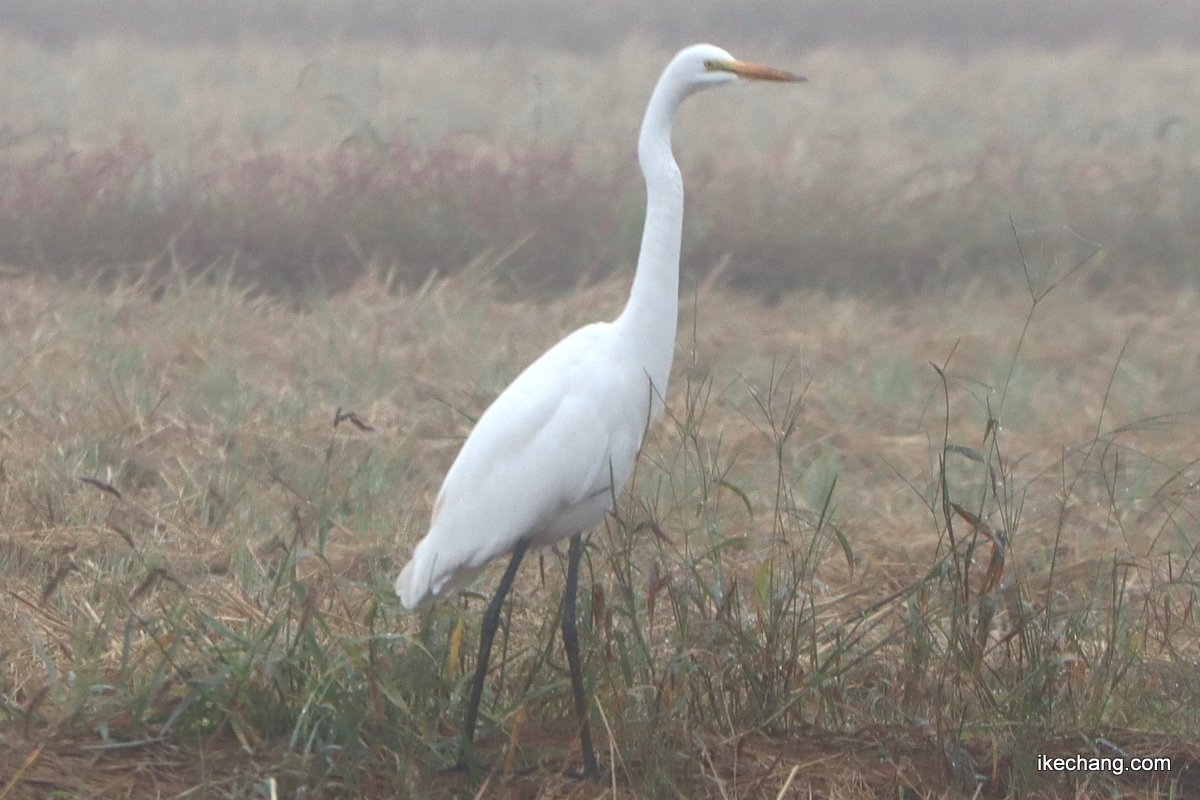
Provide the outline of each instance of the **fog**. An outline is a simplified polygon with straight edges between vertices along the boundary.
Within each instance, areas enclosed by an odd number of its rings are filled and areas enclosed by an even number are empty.
[[[134,34],[162,42],[223,41],[246,35],[318,40],[334,37],[365,37],[481,45],[502,42],[526,43],[577,51],[607,48],[634,35],[649,37],[669,47],[700,40],[770,43],[782,49],[843,45],[917,44],[954,52],[969,52],[1018,44],[1057,48],[1103,40],[1149,49],[1166,42],[1195,43],[1200,37],[1200,3],[1131,0],[1044,1],[1040,0],[927,0],[915,4],[889,0],[747,0],[643,3],[636,0],[615,0],[587,4],[501,0],[481,4],[472,0],[412,0],[404,3],[375,0],[123,0],[11,0],[0,7],[0,28],[48,42],[63,43],[98,34]]]
[[[675,135],[693,213],[682,252],[684,276],[706,274],[725,260],[732,283],[771,295],[803,287],[913,291],[979,276],[1024,285],[1013,235],[1082,243],[1083,254],[1104,246],[1093,267],[1098,284],[1154,274],[1170,285],[1195,283],[1200,240],[1200,107],[1195,72],[1200,4],[1119,0],[890,3],[880,0],[657,3],[616,0],[599,5],[499,0],[490,3],[323,0],[194,3],[180,0],[14,0],[0,6],[0,180],[0,261],[56,271],[93,270],[133,263],[236,264],[262,283],[291,285],[319,273],[328,287],[348,286],[368,263],[384,264],[418,287],[433,273],[453,273],[490,248],[525,242],[509,270],[518,286],[564,289],[630,265],[640,231],[641,187],[631,147],[649,86],[674,49],[700,39],[808,75],[811,83],[780,101],[753,90],[717,94],[684,110]]]

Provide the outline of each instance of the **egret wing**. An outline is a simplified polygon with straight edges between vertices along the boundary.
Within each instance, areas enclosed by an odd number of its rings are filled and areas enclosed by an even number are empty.
[[[445,595],[470,583],[490,560],[511,550],[521,537],[540,545],[598,524],[627,477],[639,446],[649,404],[649,381],[612,356],[609,324],[599,323],[582,328],[559,342],[518,376],[480,417],[447,475],[437,499],[430,531],[414,551],[413,558],[396,583],[405,605],[413,606],[430,595]]]

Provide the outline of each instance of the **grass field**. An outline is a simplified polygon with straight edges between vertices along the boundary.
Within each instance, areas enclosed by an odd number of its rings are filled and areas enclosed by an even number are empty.
[[[726,92],[685,108],[676,141],[689,193],[683,308],[668,419],[652,431],[618,511],[591,538],[582,585],[583,635],[605,782],[579,783],[561,775],[576,757],[563,653],[555,635],[562,558],[551,550],[524,564],[484,705],[481,750],[493,768],[481,782],[437,771],[452,759],[482,603],[480,595],[412,615],[390,595],[393,576],[427,525],[433,494],[472,422],[522,367],[567,331],[622,307],[641,210],[632,142],[647,90],[668,53],[637,39],[588,59],[550,50],[344,43],[320,49],[266,42],[169,48],[110,37],[55,49],[8,37],[0,48],[4,143],[0,164],[0,800],[63,797],[929,798],[1200,797],[1200,623],[1196,616],[1200,535],[1200,295],[1195,288],[1200,157],[1193,50],[1131,53],[1102,48],[951,58],[909,49],[744,54],[809,74],[793,95]],[[1038,755],[1171,759],[1155,772],[1038,772]]]
[[[1197,789],[1200,636],[1196,602],[1198,299],[1194,293],[1094,295],[1069,281],[1041,300],[973,293],[888,304],[799,293],[770,308],[720,289],[704,289],[685,312],[669,421],[653,432],[619,515],[593,536],[582,607],[604,752],[619,797],[774,797],[797,764],[789,796],[1019,796],[1189,797]],[[471,420],[518,369],[566,329],[618,309],[626,286],[615,280],[539,307],[501,303],[477,275],[391,295],[365,284],[305,312],[219,286],[175,286],[157,299],[137,287],[98,292],[25,277],[4,282],[0,424],[5,442],[0,502],[4,674],[1,761],[7,797],[158,796],[261,797],[273,776],[289,798],[303,785],[317,796],[474,796],[461,779],[430,773],[451,754],[480,600],[405,616],[389,593],[392,575],[425,526],[433,493]],[[552,552],[525,565],[489,706],[484,751],[499,759],[488,796],[600,796],[604,789],[555,778],[570,741],[566,676],[553,636],[560,573]],[[1055,777],[1032,771],[1034,754],[1111,753],[1173,757],[1174,773]],[[977,529],[1004,530],[1003,560]]]

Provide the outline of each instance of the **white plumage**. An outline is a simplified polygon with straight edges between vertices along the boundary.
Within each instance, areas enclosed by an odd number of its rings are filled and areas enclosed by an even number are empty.
[[[596,323],[573,332],[523,371],[482,415],[446,476],[435,505],[431,527],[397,580],[396,591],[409,609],[430,598],[450,596],[469,585],[491,560],[510,551],[519,539],[527,537],[535,548],[597,526],[631,471],[649,415],[650,384],[644,364],[621,356],[622,337],[614,334],[615,323]]]
[[[475,676],[463,726],[459,767],[478,769],[472,743],[490,650],[503,601],[527,547],[541,547],[572,536],[561,622],[578,716],[585,775],[599,772],[589,733],[575,619],[575,596],[582,533],[598,526],[630,475],[647,426],[661,415],[674,350],[683,210],[683,181],[671,150],[671,129],[679,104],[696,90],[744,78],[781,81],[803,80],[792,74],[734,60],[728,52],[710,45],[696,45],[679,52],[664,69],[648,104],[638,141],[638,158],[647,186],[646,217],[634,281],[626,307],[614,322],[590,324],[567,336],[526,368],[496,399],[478,421],[447,474],[436,500],[430,527],[396,581],[395,591],[407,608],[452,595],[469,585],[493,558],[512,552],[509,567],[484,617]]]
[[[437,499],[430,528],[396,581],[396,592],[409,609],[435,597],[447,597],[468,586],[491,559],[509,552],[520,538],[528,538],[533,546],[543,546],[598,525],[630,474],[646,426],[661,414],[673,354],[677,312],[678,272],[683,213],[683,182],[670,148],[671,125],[680,102],[698,89],[738,79],[797,80],[790,74],[736,61],[728,52],[710,45],[695,45],[678,53],[661,75],[646,110],[637,151],[647,185],[647,211],[636,275],[627,307],[614,322],[588,325],[567,336],[530,365],[497,398],[478,421],[445,478]]]

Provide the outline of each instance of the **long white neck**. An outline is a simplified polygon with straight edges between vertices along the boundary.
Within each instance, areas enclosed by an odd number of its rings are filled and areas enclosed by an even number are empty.
[[[671,149],[671,131],[675,113],[686,94],[664,73],[650,99],[641,128],[638,145],[638,159],[646,182],[647,200],[644,227],[634,280],[626,307],[614,323],[630,351],[641,363],[653,385],[653,418],[661,412],[661,400],[665,395],[674,351],[678,309],[679,266],[684,202],[682,178]]]

